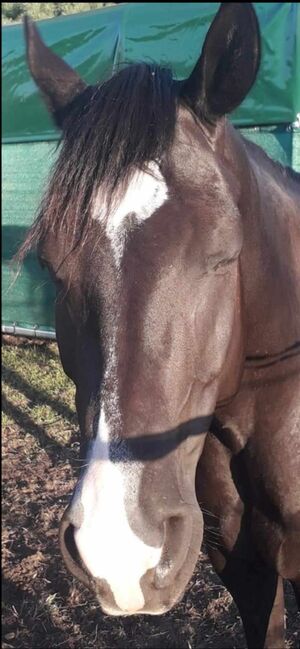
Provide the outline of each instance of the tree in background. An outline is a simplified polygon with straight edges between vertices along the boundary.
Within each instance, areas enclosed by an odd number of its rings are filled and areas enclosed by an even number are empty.
[[[2,24],[8,24],[14,22],[20,22],[24,13],[28,13],[34,20],[49,18],[69,14],[86,11],[93,9],[97,9],[118,4],[114,2],[99,2],[81,3],[68,3],[54,2],[50,3],[40,2],[42,3],[34,2],[30,3],[24,2],[3,2],[1,6]]]

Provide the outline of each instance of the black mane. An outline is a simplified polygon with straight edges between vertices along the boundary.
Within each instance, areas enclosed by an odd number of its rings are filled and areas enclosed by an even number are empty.
[[[85,229],[91,219],[91,205],[95,191],[100,185],[107,196],[112,196],[117,186],[128,180],[131,173],[137,168],[142,168],[145,163],[151,160],[159,161],[167,151],[172,140],[176,121],[177,83],[173,81],[170,71],[153,64],[137,63],[124,68],[104,83],[88,87],[76,100],[71,107],[64,123],[59,157],[55,164],[52,176],[35,222],[29,232],[18,254],[20,262],[28,251],[40,241],[49,229],[57,232],[60,227],[65,226],[73,233],[73,242],[81,240]]]

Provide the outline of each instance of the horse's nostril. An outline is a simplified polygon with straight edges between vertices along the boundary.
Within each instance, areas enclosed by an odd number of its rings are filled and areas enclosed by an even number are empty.
[[[165,533],[164,544],[161,559],[155,571],[154,584],[156,588],[161,589],[171,586],[176,576],[182,567],[184,563],[189,550],[192,532],[192,528],[190,516],[184,515],[180,515],[172,517],[165,522]]]
[[[83,569],[81,560],[77,548],[74,537],[74,525],[69,521],[68,510],[66,510],[61,522],[59,532],[60,549],[65,563],[70,573],[81,581],[87,587],[91,588],[91,579],[85,570]]]
[[[156,588],[161,589],[168,587],[173,581],[174,572],[172,569],[174,565],[171,560],[166,559],[161,561],[160,562],[155,571],[154,584]]]

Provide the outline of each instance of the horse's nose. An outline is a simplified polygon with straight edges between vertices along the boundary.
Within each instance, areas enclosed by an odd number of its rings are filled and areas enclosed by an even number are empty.
[[[103,529],[100,537],[96,538],[91,528],[85,531],[84,510],[79,495],[75,493],[71,503],[63,517],[60,529],[60,541],[62,554],[67,567],[73,575],[83,583],[97,592],[102,607],[120,615],[146,612],[154,615],[157,611],[168,610],[172,604],[174,585],[182,581],[191,547],[195,512],[189,506],[181,505],[159,515],[153,517],[151,528],[151,538],[160,539],[160,547],[148,545],[125,526],[123,535],[107,536],[107,530]],[[94,565],[98,571],[92,570]],[[147,526],[149,531],[149,520]]]

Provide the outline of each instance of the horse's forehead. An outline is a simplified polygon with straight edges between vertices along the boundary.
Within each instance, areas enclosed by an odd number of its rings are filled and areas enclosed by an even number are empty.
[[[159,167],[158,163],[150,161],[143,170],[137,170],[133,173],[127,186],[121,193],[119,198],[114,199],[109,207],[107,197],[100,187],[95,198],[92,217],[100,222],[104,225],[107,235],[111,242],[112,248],[116,263],[119,264],[123,252],[126,239],[126,233],[130,227],[138,227],[155,213],[168,199],[169,194],[167,183]],[[133,219],[128,219],[129,215],[133,215]]]

